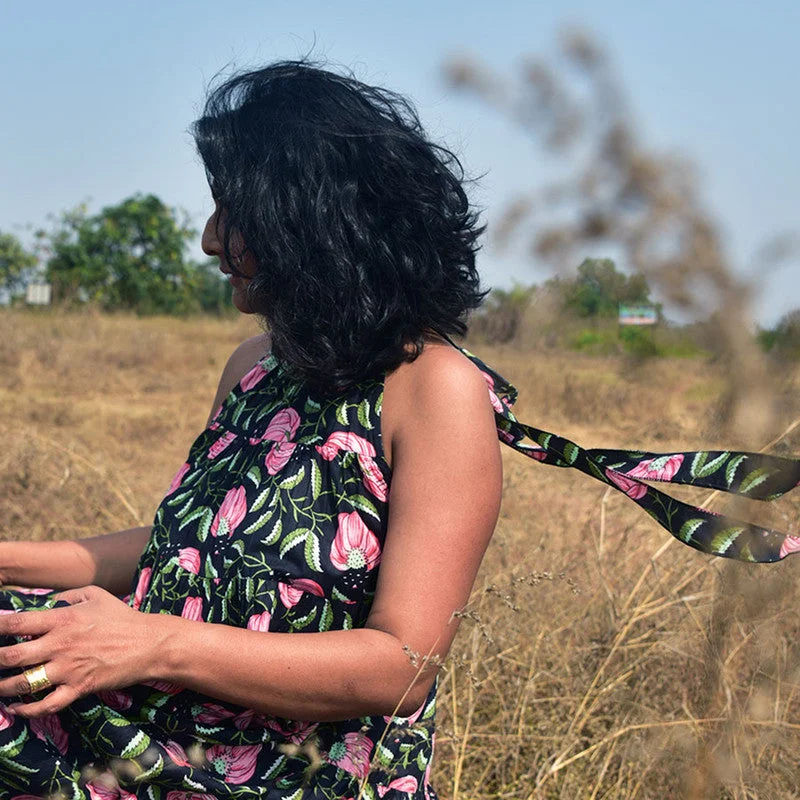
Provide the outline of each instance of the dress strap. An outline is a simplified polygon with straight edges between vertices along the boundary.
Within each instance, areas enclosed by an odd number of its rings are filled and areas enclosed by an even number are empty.
[[[800,551],[800,538],[732,518],[678,500],[642,480],[688,485],[716,490],[764,501],[771,501],[794,489],[800,481],[800,460],[740,451],[700,451],[661,453],[613,449],[586,449],[563,437],[523,423],[516,419],[510,408],[518,396],[515,387],[473,354],[448,338],[451,343],[480,368],[487,381],[496,419],[498,436],[503,443],[532,459],[553,466],[575,468],[623,493],[642,508],[678,540],[702,552],[743,561],[766,563],[780,560],[790,553]]]

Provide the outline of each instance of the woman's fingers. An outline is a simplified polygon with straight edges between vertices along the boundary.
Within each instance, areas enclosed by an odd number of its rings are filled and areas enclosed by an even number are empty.
[[[70,610],[65,608],[57,608],[46,610],[41,610],[0,615],[0,636],[40,636],[48,632],[64,619],[64,612]]]
[[[22,672],[18,674],[4,679],[0,681],[0,697],[5,697],[31,694],[30,684],[26,676]],[[46,665],[48,679],[55,685],[56,683],[53,677],[54,667],[50,664]]]
[[[0,647],[0,669],[17,667],[24,668],[47,661],[52,655],[52,650],[46,639],[38,638],[26,642]],[[4,682],[0,681],[0,691]]]
[[[9,706],[9,710],[20,717],[32,718],[50,715],[62,710],[74,702],[79,696],[78,691],[67,685],[58,685],[40,700],[29,703],[17,703]]]

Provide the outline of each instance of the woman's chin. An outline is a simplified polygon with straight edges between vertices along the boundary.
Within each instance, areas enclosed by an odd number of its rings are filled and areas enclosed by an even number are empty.
[[[237,310],[244,314],[251,314],[255,313],[249,303],[246,291],[238,288],[234,287],[232,294],[232,303]]]

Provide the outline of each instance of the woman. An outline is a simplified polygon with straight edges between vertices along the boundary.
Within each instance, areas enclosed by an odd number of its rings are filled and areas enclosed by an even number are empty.
[[[55,595],[5,591],[1,621],[1,647],[0,786],[12,796],[192,798],[227,797],[434,797],[428,781],[433,743],[435,666],[447,653],[498,514],[501,488],[500,448],[485,375],[444,337],[465,332],[464,316],[482,300],[474,259],[479,228],[462,189],[454,156],[427,141],[412,108],[396,95],[302,63],[286,62],[238,76],[214,90],[194,131],[217,207],[203,230],[202,247],[230,277],[236,308],[263,316],[270,332],[241,344],[224,369],[209,420],[158,508],[153,526],[76,542],[3,544],[0,553],[0,576],[5,584],[58,589]],[[128,602],[116,598],[133,586]]]
[[[514,388],[448,337],[465,332],[464,318],[481,300],[474,258],[480,229],[464,195],[457,159],[426,139],[414,111],[401,97],[301,62],[283,62],[233,78],[213,91],[194,132],[217,206],[203,233],[203,247],[229,276],[237,309],[264,317],[270,332],[241,344],[224,369],[207,428],[197,438],[155,515],[153,526],[75,542],[2,544],[0,577],[5,584],[58,589],[2,592],[0,667],[0,786],[8,797],[45,796],[179,800],[218,798],[429,798],[437,665],[446,656],[498,514],[502,478],[498,438],[537,461],[579,468],[627,494],[687,544],[717,554],[755,560],[783,558],[800,541],[751,526],[726,527],[725,519],[680,503],[641,482],[642,478],[705,485],[768,499],[793,487],[800,476],[797,462],[735,453],[658,454],[583,450],[569,441],[519,423],[510,412]],[[132,586],[127,603],[116,598]]]

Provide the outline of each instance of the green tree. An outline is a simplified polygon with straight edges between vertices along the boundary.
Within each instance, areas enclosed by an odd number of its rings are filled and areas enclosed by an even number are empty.
[[[12,294],[16,293],[23,288],[26,273],[37,264],[37,257],[25,249],[17,237],[9,233],[0,233],[0,288]]]
[[[564,308],[581,317],[615,317],[618,313],[618,308],[621,303],[650,303],[650,289],[645,277],[639,273],[629,276],[618,270],[611,259],[587,259],[579,266],[577,276],[573,278],[555,278],[548,282],[548,288],[555,291],[560,295]]]
[[[185,313],[199,308],[198,291],[200,281],[197,265],[187,257],[188,243],[196,234],[183,215],[168,207],[157,196],[137,194],[90,217],[84,205],[65,213],[49,244],[51,255],[47,263],[47,275],[53,286],[55,300],[68,304],[90,301],[110,310],[123,309],[146,313]]]

